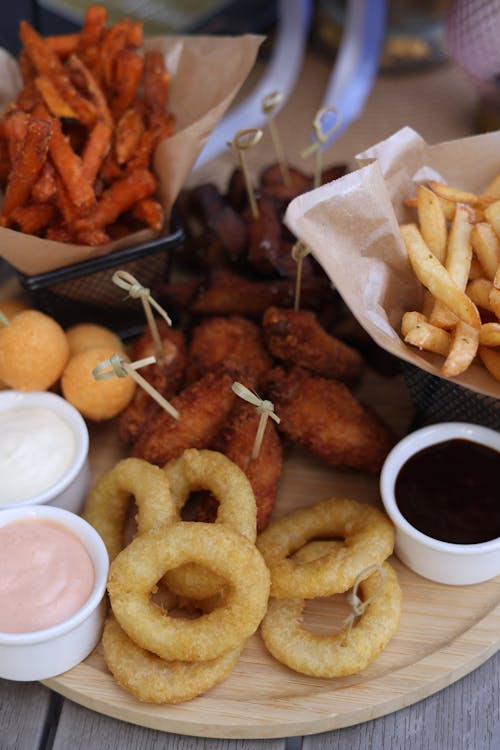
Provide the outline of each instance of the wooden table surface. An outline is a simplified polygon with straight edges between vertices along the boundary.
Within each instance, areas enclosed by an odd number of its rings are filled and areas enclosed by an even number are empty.
[[[327,749],[350,750],[373,748],[377,750],[486,750],[500,748],[500,653],[496,653],[471,673],[428,698],[386,716],[357,725],[321,734],[277,739],[228,740],[206,739],[160,732],[121,721],[90,711],[58,695],[39,683],[22,683],[0,680],[0,750],[80,750],[156,750],[160,748],[264,750],[318,750]],[[472,132],[476,97],[473,89],[463,73],[450,63],[437,68],[409,75],[379,78],[367,104],[363,117],[338,139],[327,156],[326,163],[352,159],[353,155],[405,125],[411,125],[431,143],[461,137]],[[319,106],[330,69],[326,61],[312,53],[306,61],[296,92],[278,117],[291,161],[303,168],[298,155],[304,146],[305,134]],[[229,154],[224,154],[213,165],[206,165],[192,177],[193,181],[224,181],[234,165]],[[273,159],[270,147],[264,143],[260,158],[264,165]]]

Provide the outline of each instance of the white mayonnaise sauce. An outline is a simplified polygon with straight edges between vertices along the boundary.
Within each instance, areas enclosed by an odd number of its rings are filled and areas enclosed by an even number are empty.
[[[66,421],[48,409],[35,407],[36,408],[17,408],[0,411],[0,505],[22,501],[40,493],[58,482],[67,471],[74,459],[76,446],[74,433]]]

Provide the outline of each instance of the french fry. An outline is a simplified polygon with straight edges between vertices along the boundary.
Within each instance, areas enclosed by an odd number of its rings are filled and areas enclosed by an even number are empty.
[[[479,346],[478,353],[480,358],[486,368],[497,381],[500,381],[500,352],[494,350],[484,346]]]
[[[446,256],[447,232],[446,220],[442,205],[437,195],[423,185],[418,185],[417,190],[417,210],[421,233],[427,245],[440,262],[444,264]]]
[[[486,277],[493,282],[500,260],[500,242],[491,224],[485,222],[481,222],[474,225],[471,231],[470,237],[472,248],[477,257]]]
[[[429,187],[438,195],[446,200],[456,203],[469,204],[473,206],[486,206],[494,201],[495,199],[484,195],[480,196],[470,192],[458,189],[454,187],[435,181],[429,181]]]
[[[454,377],[467,370],[474,359],[478,350],[479,338],[479,328],[471,326],[460,320],[454,329],[451,335],[451,342],[448,354],[443,365],[441,372],[446,377]]]
[[[497,199],[500,199],[500,174],[499,172],[488,185],[484,191],[483,190],[483,195]]]
[[[408,224],[400,227],[402,236],[407,250],[410,262],[417,277],[421,282],[436,298],[442,302],[460,319],[472,326],[478,328],[481,322],[477,308],[465,293],[455,283],[446,269],[428,249],[416,224]]]
[[[422,321],[408,330],[404,336],[404,341],[420,349],[439,354],[447,358],[451,345],[451,334],[444,330],[432,325],[426,321]]]
[[[493,284],[495,288],[500,289],[500,263],[499,263],[493,280]]]
[[[469,274],[469,280],[473,280],[481,278],[484,278],[484,270],[477,258],[473,257],[471,263]]]
[[[427,320],[425,315],[417,311],[410,311],[403,314],[401,325],[401,332],[404,338],[411,329],[417,326],[422,323],[426,323]]]
[[[485,211],[485,218],[489,223],[492,227],[496,235],[500,238],[500,199],[488,207]]]
[[[500,346],[500,323],[492,322],[481,324],[479,331],[479,344],[488,347],[495,347]]]
[[[30,196],[33,187],[41,171],[46,159],[53,130],[50,123],[41,118],[31,117],[28,122],[25,138],[14,162],[6,189],[0,222],[1,226],[9,226],[12,212],[16,208],[25,204]]]
[[[492,282],[483,277],[471,281],[466,288],[466,292],[475,305],[485,310],[491,311],[490,300],[490,292],[493,288]]]
[[[472,257],[472,249],[470,241],[470,234],[472,228],[470,210],[465,204],[457,203],[455,214],[451,227],[446,252],[445,268],[459,289],[464,290],[468,282]],[[456,323],[456,318],[452,311],[448,310],[442,302],[438,300],[430,316],[430,322],[443,328],[451,329]]]

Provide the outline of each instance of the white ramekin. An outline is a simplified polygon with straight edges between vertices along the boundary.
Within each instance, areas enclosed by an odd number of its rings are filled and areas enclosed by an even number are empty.
[[[1,485],[0,488],[0,511],[10,508],[44,504],[60,507],[75,513],[80,512],[90,484],[90,471],[88,461],[89,435],[86,423],[78,411],[62,397],[52,392],[42,391],[27,392],[12,390],[0,391],[0,412],[15,408],[25,408],[34,407],[48,409],[67,422],[74,434],[76,450],[73,462],[68,471],[54,484],[44,491],[20,501],[13,503],[1,504]]]
[[[82,607],[74,614],[63,622],[45,629],[26,633],[12,633],[0,632],[0,678],[22,681],[30,681],[47,679],[67,671],[85,659],[92,651],[100,640],[105,614],[106,605],[104,598],[108,576],[109,560],[106,548],[100,536],[90,524],[80,517],[64,509],[43,505],[8,509],[0,513],[0,526],[23,519],[45,519],[61,524],[80,539],[86,548],[92,560],[95,572],[94,586],[90,595]]]
[[[386,512],[396,527],[395,554],[406,566],[425,578],[441,583],[455,585],[475,584],[488,580],[500,574],[500,538],[478,544],[455,544],[437,540],[419,531],[410,524],[400,512],[395,499],[395,482],[402,465],[414,454],[432,445],[455,439],[463,439],[478,443],[500,451],[500,433],[488,428],[470,423],[458,422],[448,422],[428,426],[411,433],[396,444],[387,457],[381,472],[380,483],[381,496]]]

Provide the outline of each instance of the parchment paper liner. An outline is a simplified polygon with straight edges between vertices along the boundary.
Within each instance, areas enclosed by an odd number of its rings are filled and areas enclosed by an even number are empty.
[[[359,322],[380,346],[397,357],[439,377],[443,358],[407,346],[399,335],[401,319],[405,311],[421,309],[422,288],[411,270],[397,224],[415,220],[415,212],[403,206],[403,200],[416,194],[415,184],[430,179],[435,179],[479,194],[500,170],[500,131],[429,146],[412,128],[406,127],[355,157],[361,166],[358,170],[296,198],[289,206],[285,218],[285,223],[298,238],[308,245]],[[496,398],[500,398],[500,385],[481,365],[473,364],[466,372],[453,380],[471,390]]]
[[[198,36],[176,36],[149,38],[144,43],[144,49],[159,49],[165,53],[167,67],[172,77],[169,96],[169,109],[176,118],[176,134],[160,144],[154,156],[154,171],[158,181],[159,198],[167,217],[206,140],[231,103],[253,66],[263,37],[250,34],[232,37]],[[98,248],[51,241],[23,234],[10,229],[0,228],[0,254],[15,268],[28,275],[43,273],[144,242],[156,236],[151,230],[143,230],[120,240]],[[0,112],[17,97],[21,82],[17,63],[7,51],[0,49]]]

